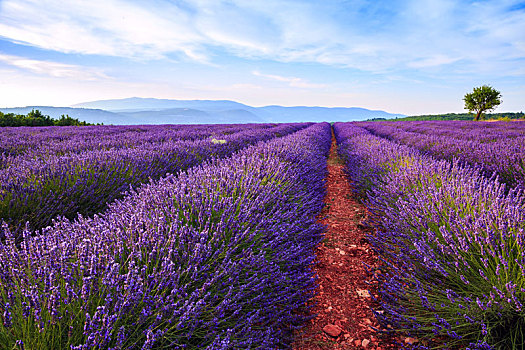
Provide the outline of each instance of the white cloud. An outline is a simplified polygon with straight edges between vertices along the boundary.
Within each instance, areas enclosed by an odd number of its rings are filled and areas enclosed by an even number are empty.
[[[286,77],[278,75],[266,74],[261,73],[258,71],[253,71],[252,74],[256,76],[276,81],[283,82],[287,83],[290,87],[304,88],[308,89],[317,88],[324,88],[328,86],[325,84],[319,84],[311,83],[303,79],[296,77]]]
[[[202,39],[192,26],[190,17],[186,12],[180,11],[175,7],[159,3],[142,5],[120,0],[95,0],[89,1],[73,0],[69,1],[53,0],[7,0],[0,3],[0,35],[16,42],[23,43],[46,49],[69,53],[94,54],[116,56],[150,58],[159,58],[170,52],[180,52],[195,60],[206,60],[196,43]]]
[[[508,10],[521,2],[514,0],[496,0],[470,3],[450,0],[408,0],[399,2],[358,0],[345,2],[276,0],[255,1],[251,0],[199,0],[174,2],[163,0],[140,1],[120,0],[65,1],[59,0],[2,0],[0,4],[0,36],[12,41],[59,52],[103,55],[146,59],[156,59],[180,55],[190,60],[205,63],[213,62],[216,51],[226,51],[238,57],[286,62],[312,62],[328,65],[354,68],[364,71],[389,74],[407,69],[421,71],[441,69],[448,74],[454,74],[454,63],[461,62],[461,69],[476,73],[481,70],[500,76],[510,75],[516,73],[516,60],[525,58],[525,10]]]
[[[455,62],[459,60],[460,59],[456,58],[449,57],[445,55],[434,55],[436,56],[429,57],[411,62],[407,63],[409,67],[419,68],[432,67],[450,64]]]
[[[5,68],[0,65],[0,96],[2,96],[0,107],[45,106],[68,106],[83,102],[111,98],[123,98],[133,96],[152,97],[143,95],[155,90],[155,96],[159,98],[169,98],[175,95],[170,86],[163,84],[140,83],[127,81],[120,81],[116,79],[101,80],[90,80],[58,79],[50,75],[32,74],[26,70]]]
[[[0,54],[0,61],[12,66],[41,75],[45,75],[57,78],[70,78],[74,80],[81,80],[79,81],[105,79],[109,78],[104,73],[96,69],[92,69],[75,65],[46,61],[34,60],[16,56]]]

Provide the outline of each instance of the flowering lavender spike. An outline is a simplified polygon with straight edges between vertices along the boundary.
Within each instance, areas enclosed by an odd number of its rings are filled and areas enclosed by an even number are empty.
[[[516,348],[525,342],[523,330],[525,323],[522,306],[525,299],[522,261],[525,250],[523,231],[525,220],[525,195],[521,191],[507,190],[498,179],[487,177],[482,167],[472,167],[456,158],[450,160],[440,160],[413,148],[375,135],[385,135],[398,124],[368,124],[335,123],[334,130],[339,147],[338,152],[345,160],[349,178],[369,209],[369,220],[376,232],[368,238],[381,256],[381,273],[378,277],[381,308],[386,312],[376,315],[380,322],[423,339],[432,347],[444,344],[435,342],[436,336],[451,346],[468,347],[473,349]],[[437,132],[420,125],[428,133]],[[400,132],[396,141],[406,134]]]
[[[158,348],[181,349],[275,349],[288,347],[290,330],[300,326],[308,320],[305,304],[314,295],[315,281],[312,267],[316,245],[321,241],[324,228],[315,221],[323,206],[326,161],[331,141],[331,129],[328,123],[310,125],[286,136],[261,142],[238,151],[228,158],[204,160],[200,165],[175,174],[171,174],[134,189],[110,204],[107,210],[94,216],[79,216],[73,219],[61,218],[40,231],[28,233],[18,247],[8,226],[4,225],[0,228],[5,240],[0,243],[0,306],[11,304],[11,326],[8,330],[0,322],[0,336],[6,348],[12,349],[20,339],[30,349],[141,349]],[[231,142],[214,146],[228,146]]]

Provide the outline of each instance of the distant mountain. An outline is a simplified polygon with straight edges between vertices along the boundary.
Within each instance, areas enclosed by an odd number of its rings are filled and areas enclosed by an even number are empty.
[[[281,122],[294,122],[299,121],[312,122],[329,121],[327,122],[348,121],[358,121],[373,118],[385,118],[389,119],[399,117],[405,117],[405,115],[388,113],[383,111],[371,110],[355,107],[331,107],[293,107],[271,106],[267,106],[258,108],[272,117],[267,117],[271,122],[275,122],[278,120]]]
[[[44,114],[49,115],[54,118],[59,118],[62,113],[87,122],[120,125],[153,124],[207,124],[301,122],[342,121],[360,121],[375,118],[383,118],[388,119],[406,117],[405,115],[393,114],[382,111],[353,107],[348,108],[342,107],[329,108],[325,107],[306,107],[302,106],[292,107],[275,106],[253,107],[233,101],[223,100],[176,100],[132,97],[134,98],[94,101],[77,104],[71,107],[59,107],[37,106],[0,109],[3,113],[13,113],[26,114],[33,109],[38,109]]]
[[[232,124],[251,123],[265,123],[270,121],[263,118],[259,115],[244,109],[234,109],[230,110],[221,111],[214,114],[223,124],[227,121]]]
[[[151,110],[156,110],[158,111],[166,109],[185,108],[206,111],[220,111],[227,110],[244,109],[248,110],[254,108],[237,102],[226,100],[182,100],[166,99],[144,98],[133,97],[132,98],[105,100],[87,102],[74,105],[71,107],[82,108],[102,109],[104,110],[116,112],[127,112]]]
[[[242,109],[232,110],[228,110],[213,112],[187,108],[171,108],[169,109],[160,110],[132,111],[133,112],[125,111],[119,112],[120,115],[130,117],[130,120],[141,120],[143,124],[225,124],[248,123],[264,123],[267,121],[248,111]]]

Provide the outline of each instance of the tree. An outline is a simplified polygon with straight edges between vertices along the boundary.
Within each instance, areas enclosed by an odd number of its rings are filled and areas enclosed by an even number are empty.
[[[95,125],[70,117],[67,115],[62,115],[60,119],[54,119],[47,115],[43,115],[41,111],[37,110],[33,110],[26,115],[21,114],[17,115],[13,113],[5,114],[0,111],[0,127],[9,126],[9,127],[26,126],[51,126],[55,125],[60,126],[76,126]]]
[[[468,109],[470,113],[474,111],[477,113],[475,119],[473,120],[478,121],[482,117],[483,119],[483,112],[487,111],[491,111],[495,109],[501,102],[501,93],[495,89],[487,85],[482,85],[484,86],[474,88],[472,93],[467,93],[463,99],[465,102],[465,109]]]

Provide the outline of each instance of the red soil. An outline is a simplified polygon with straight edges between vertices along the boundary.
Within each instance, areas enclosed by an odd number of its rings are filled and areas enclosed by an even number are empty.
[[[370,308],[378,308],[370,296],[369,291],[374,294],[375,286],[372,276],[365,271],[364,263],[375,268],[379,261],[366,240],[367,229],[361,225],[366,213],[365,207],[357,201],[345,174],[343,162],[337,157],[335,140],[333,140],[328,163],[327,194],[325,200],[326,205],[318,221],[328,226],[324,241],[317,248],[317,258],[315,268],[318,278],[318,293],[313,299],[312,314],[318,314],[306,326],[295,334],[295,340],[291,347],[295,350],[332,349],[399,349],[394,340],[371,328],[380,328]]]

